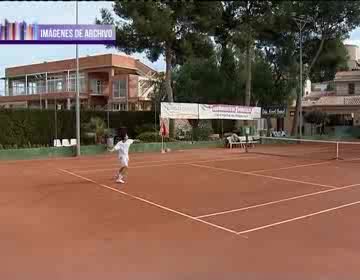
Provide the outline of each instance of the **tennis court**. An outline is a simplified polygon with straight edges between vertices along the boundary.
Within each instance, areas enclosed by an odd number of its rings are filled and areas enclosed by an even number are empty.
[[[116,185],[112,180],[117,166],[116,155],[110,155],[65,159],[2,162],[0,166],[1,185],[0,192],[0,279],[11,279],[198,279],[357,279],[360,274],[360,245],[359,241],[360,227],[358,220],[360,213],[360,160],[354,157],[334,161],[329,153],[326,157],[316,156],[325,153],[325,147],[307,144],[302,146],[256,145],[246,153],[239,149],[206,149],[179,151],[163,154],[132,154],[128,182],[124,185]]]

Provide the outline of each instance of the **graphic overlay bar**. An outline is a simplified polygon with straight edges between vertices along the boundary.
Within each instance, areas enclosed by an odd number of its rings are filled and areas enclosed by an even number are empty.
[[[97,25],[93,24],[81,25],[73,25],[67,24],[62,25],[36,24],[38,23],[28,24],[24,21],[19,23],[17,22],[11,23],[5,19],[4,24],[0,24],[0,44],[114,44],[116,36],[115,27],[112,25]]]

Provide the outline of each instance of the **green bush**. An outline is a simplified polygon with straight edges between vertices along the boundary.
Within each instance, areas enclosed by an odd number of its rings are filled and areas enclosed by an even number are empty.
[[[2,147],[7,149],[12,148],[15,144],[19,147],[34,147],[36,144],[52,146],[56,134],[58,139],[65,139],[76,138],[76,132],[75,123],[76,125],[75,111],[57,111],[57,122],[55,126],[55,110],[49,110],[25,109],[18,110],[4,109],[0,109],[0,143]],[[154,122],[154,112],[109,112],[109,127],[116,129],[122,127],[126,127],[130,137],[136,137],[135,128]],[[89,123],[91,118],[97,117],[105,121],[107,128],[107,112],[103,111],[81,111],[81,125],[83,128],[85,124]],[[81,140],[82,144],[89,144],[95,141],[85,137],[85,132],[82,128],[81,133]],[[55,127],[57,127],[57,133],[55,133]]]
[[[192,132],[193,134],[192,128],[190,131],[184,130],[180,128],[177,128],[176,131],[176,139],[178,140],[187,141],[191,141],[193,137],[193,136]]]
[[[104,144],[106,140],[105,141],[105,136],[110,135],[110,129],[107,129],[105,122],[101,118],[97,117],[92,117],[88,123],[82,126],[86,136],[92,135],[93,139],[96,144]]]
[[[135,127],[134,132],[136,137],[141,134],[147,132],[151,132],[151,131],[155,132],[155,128],[153,123],[144,123],[146,124],[139,125]]]
[[[161,140],[161,135],[160,137],[159,133],[153,132],[144,132],[140,134],[136,137],[136,138],[143,142],[160,142]]]
[[[209,140],[209,136],[214,133],[211,122],[207,121],[200,121],[198,127],[193,128],[193,139],[196,141],[204,141]]]
[[[144,132],[140,134],[135,138],[141,141],[146,143],[161,142],[161,137],[158,132]],[[176,140],[172,139],[166,137],[165,139],[164,137],[164,142],[171,142]]]

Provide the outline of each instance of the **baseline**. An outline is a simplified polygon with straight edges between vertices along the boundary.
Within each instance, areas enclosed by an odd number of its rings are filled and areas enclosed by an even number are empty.
[[[321,191],[313,192],[306,194],[287,198],[268,202],[254,205],[235,209],[218,212],[198,216],[195,218],[200,218],[198,219],[204,218],[222,215],[230,213],[239,212],[271,205],[278,204],[283,202],[290,201],[303,198],[322,194],[337,191],[360,186],[360,184],[352,184],[354,185],[349,185],[341,187],[334,189],[330,189]]]
[[[214,167],[210,166],[195,164],[188,164],[188,165],[201,168],[205,168],[210,169],[227,172],[234,173],[238,173],[238,174],[254,176],[267,178],[277,180],[285,181],[302,184],[318,186],[332,189],[336,189],[339,187],[334,186],[321,184],[310,182],[303,181],[290,179],[261,174],[240,171],[223,168]]]
[[[254,156],[246,157],[243,156],[239,157],[234,157],[230,158],[226,157],[220,158],[211,159],[203,160],[197,160],[186,162],[176,162],[176,160],[171,160],[171,162],[166,163],[154,164],[142,165],[138,165],[130,166],[129,169],[146,168],[158,167],[162,167],[178,165],[186,165],[198,163],[218,162],[225,161],[241,160],[246,159],[253,159],[265,157],[266,156]],[[86,173],[109,171],[117,170],[118,169],[118,165],[117,163],[117,167],[111,168],[96,169],[86,170],[76,170],[75,172],[83,174]]]
[[[269,228],[288,223],[308,218],[314,216],[334,211],[336,210],[345,208],[360,204],[360,200],[354,202],[346,204],[340,205],[339,206],[326,209],[308,214],[281,221],[254,228],[238,232],[236,233],[239,235],[257,231]]]
[[[205,224],[214,228],[219,229],[223,231],[237,235],[237,232],[228,228],[205,221],[192,216],[187,214],[170,208],[156,203],[146,199],[133,195],[130,194],[112,187],[97,182],[93,180],[77,174],[63,169],[57,169],[60,170],[60,171],[81,179],[99,186],[110,190],[121,194],[131,198],[145,203],[156,207],[164,210],[184,217],[191,220],[196,221],[200,223]],[[242,236],[246,239],[248,237]]]

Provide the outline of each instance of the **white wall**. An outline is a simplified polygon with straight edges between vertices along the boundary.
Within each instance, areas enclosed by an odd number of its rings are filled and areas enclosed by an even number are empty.
[[[305,97],[311,94],[311,82],[308,78],[305,82],[303,93],[304,98]]]

